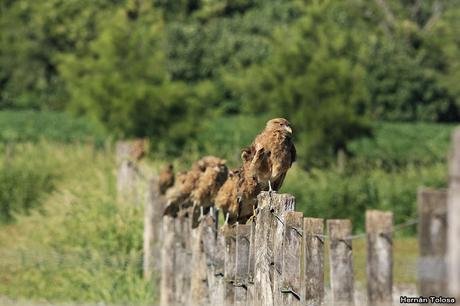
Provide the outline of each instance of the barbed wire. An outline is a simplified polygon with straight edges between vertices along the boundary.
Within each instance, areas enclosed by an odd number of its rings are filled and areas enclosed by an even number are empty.
[[[391,231],[387,232],[383,232],[379,234],[391,234],[395,232],[399,231],[405,228],[415,225],[419,223],[418,219],[411,219],[409,220],[404,222],[393,226]],[[365,232],[361,232],[363,233],[359,233],[340,238],[342,240],[347,240],[362,239],[367,237],[367,233]],[[281,217],[277,215],[274,211],[271,211],[271,214],[284,226],[285,224],[281,218]],[[329,235],[325,234],[313,234],[312,236],[319,238],[325,239],[329,239]]]

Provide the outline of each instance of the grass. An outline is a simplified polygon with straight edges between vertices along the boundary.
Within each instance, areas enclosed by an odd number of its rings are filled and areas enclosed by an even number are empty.
[[[153,283],[143,280],[141,273],[141,262],[143,209],[121,204],[116,201],[114,175],[115,166],[112,151],[97,150],[91,145],[43,144],[35,147],[36,152],[53,153],[40,155],[44,163],[49,159],[55,160],[54,165],[60,165],[59,173],[60,178],[52,192],[41,199],[41,210],[31,210],[28,215],[18,215],[16,223],[0,226],[0,271],[0,296],[7,296],[14,299],[23,298],[32,300],[90,302],[103,302],[143,305],[155,300],[156,294]]]
[[[416,284],[416,269],[418,253],[418,242],[416,238],[412,237],[396,237],[393,242],[393,282],[395,285],[406,284]],[[353,255],[354,273],[355,281],[360,285],[365,286],[367,278],[366,275],[366,239],[357,239],[352,241],[353,247]],[[325,258],[325,265],[324,269],[325,273],[325,283],[330,285],[330,268],[328,259],[329,251],[326,243],[324,258]]]

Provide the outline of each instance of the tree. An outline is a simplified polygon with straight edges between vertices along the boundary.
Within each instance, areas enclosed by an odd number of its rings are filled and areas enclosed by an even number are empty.
[[[201,94],[205,95],[209,93],[201,90],[207,86],[202,84],[192,91],[186,84],[179,82],[171,82],[166,67],[164,52],[164,26],[160,16],[149,4],[141,4],[135,13],[130,7],[123,7],[101,18],[100,35],[89,46],[89,52],[82,57],[71,54],[63,57],[59,70],[66,82],[71,99],[70,106],[72,111],[85,114],[105,124],[108,129],[117,135],[126,137],[133,136],[151,137],[156,148],[165,143],[169,144],[166,149],[171,152],[183,146],[187,138],[196,130],[198,120],[197,111],[203,109],[198,100],[202,98]]]
[[[94,25],[101,11],[110,11],[119,4],[120,0],[59,0],[33,1],[19,0],[17,1],[4,1],[0,4],[2,12],[0,23],[1,32],[0,39],[0,108],[64,109],[68,98],[64,83],[57,70],[58,56],[63,53],[69,53],[81,54],[85,52],[88,43],[97,36],[97,29]]]
[[[368,94],[365,82],[366,72],[362,60],[367,53],[365,41],[361,41],[363,34],[358,32],[361,27],[351,28],[348,23],[354,22],[352,16],[348,15],[340,3],[332,1],[314,1],[305,8],[305,15],[287,29],[281,29],[276,33],[273,44],[273,53],[264,65],[258,65],[246,73],[244,77],[237,77],[230,80],[243,99],[247,110],[255,113],[268,111],[274,116],[284,116],[293,123],[298,146],[298,152],[303,165],[319,162],[333,156],[339,149],[346,149],[346,145],[349,140],[369,132],[369,128],[365,113]]]

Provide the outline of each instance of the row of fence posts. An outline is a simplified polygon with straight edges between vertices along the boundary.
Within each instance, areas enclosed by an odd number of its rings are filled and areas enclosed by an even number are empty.
[[[304,218],[302,213],[294,211],[295,199],[291,195],[263,192],[258,197],[258,211],[254,222],[249,224],[226,225],[219,227],[217,212],[203,216],[198,228],[192,230],[188,211],[184,211],[176,218],[162,215],[165,200],[159,193],[157,180],[154,176],[150,181],[145,207],[144,248],[144,277],[160,276],[160,293],[160,305],[253,305],[257,306],[276,305],[320,305],[325,300],[324,267],[324,244],[328,240],[330,275],[330,299],[326,305],[354,305],[355,296],[352,248],[352,225],[350,220],[327,220],[325,234],[323,218]],[[453,135],[453,147],[449,167],[449,188],[445,190],[422,188],[418,192],[418,234],[420,255],[418,259],[417,280],[418,294],[425,296],[438,295],[460,298],[460,129]],[[391,305],[393,286],[393,233],[399,228],[393,225],[393,213],[374,210],[368,210],[366,214],[367,263],[367,305]]]
[[[255,223],[218,226],[216,213],[204,216],[198,228],[191,229],[189,219],[186,214],[177,218],[165,216],[163,220],[163,236],[161,280],[161,305],[320,305],[324,299],[324,220],[317,218],[304,218],[302,213],[294,211],[294,199],[291,195],[263,192],[258,196],[259,208]],[[392,230],[393,218],[392,214],[373,210],[366,213],[366,224],[368,244],[368,300],[374,305],[381,303],[391,303],[392,295]],[[351,226],[350,220],[327,220],[327,234],[330,251],[329,255],[332,298],[334,305],[354,304],[354,287]]]

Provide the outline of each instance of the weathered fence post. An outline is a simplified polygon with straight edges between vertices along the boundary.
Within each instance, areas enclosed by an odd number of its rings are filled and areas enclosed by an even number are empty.
[[[447,270],[449,289],[449,294],[452,295],[458,299],[460,299],[460,128],[456,128],[452,137],[452,150],[449,167],[449,178],[448,201],[448,239],[447,243],[448,247],[447,262],[448,265]]]
[[[286,212],[284,220],[284,241],[283,248],[282,271],[282,280],[281,285],[282,303],[276,305],[284,305],[288,306],[295,305],[301,305],[302,292],[302,263],[303,213],[299,212]]]
[[[304,218],[304,280],[304,298],[306,305],[313,306],[318,306],[322,303],[324,296],[324,220],[316,218]]]
[[[284,218],[285,211],[293,211],[295,204],[295,199],[290,195],[265,192],[261,192],[258,196],[258,202],[259,212],[256,217],[255,242],[255,261],[254,265],[255,269],[254,280],[254,306],[265,306],[274,305],[274,286],[273,282],[275,273],[277,274],[278,280],[281,269],[281,258],[275,259],[276,250],[279,250],[278,257],[282,250],[282,230],[278,231],[279,227],[283,226],[281,218]],[[279,291],[275,293],[280,295]]]
[[[163,217],[163,242],[161,255],[162,259],[161,277],[160,290],[161,295],[160,298],[160,306],[172,306],[177,305],[175,298],[175,229],[175,222],[174,218],[167,216]]]
[[[210,305],[223,305],[223,294],[221,289],[220,291],[223,275],[223,274],[215,273],[219,270],[218,265],[221,260],[220,269],[222,269],[223,263],[223,259],[219,259],[219,253],[223,254],[223,250],[219,250],[217,238],[218,238],[218,212],[214,210],[211,210],[211,214],[207,215],[201,220],[200,225],[202,228],[202,238],[203,248],[206,258],[209,301]]]
[[[145,140],[137,139],[130,141],[119,141],[116,145],[116,158],[118,170],[117,177],[117,195],[119,200],[139,205],[141,200],[141,196],[138,189],[139,178],[139,171],[137,163],[145,153]]]
[[[391,305],[392,301],[392,286],[393,277],[392,273],[393,263],[393,245],[392,241],[393,213],[374,210],[367,210],[366,213],[367,252],[367,262],[366,266],[367,276],[367,287],[368,305]]]
[[[420,294],[424,296],[437,295],[446,295],[447,291],[445,258],[447,246],[447,194],[446,190],[435,190],[427,188],[422,188],[418,190],[418,204],[419,224],[418,231],[420,256],[418,266],[418,289]]]
[[[191,295],[190,304],[194,306],[203,306],[208,304],[209,300],[209,291],[207,277],[207,266],[206,259],[203,246],[203,234],[204,224],[200,224],[197,228],[191,230],[191,236],[187,239],[191,239],[192,255],[192,259],[190,263],[183,262],[186,265],[191,265]],[[184,305],[188,304],[187,301]]]
[[[343,305],[354,305],[354,281],[353,268],[352,245],[352,241],[349,237],[352,232],[351,220],[327,220],[327,225],[329,238],[329,244],[330,278],[332,295],[334,306]]]
[[[144,211],[144,225],[143,248],[144,261],[143,262],[143,268],[144,278],[149,279],[151,278],[153,272],[159,272],[161,268],[161,256],[160,252],[161,248],[162,228],[162,214],[165,199],[160,195],[159,191],[158,178],[155,176],[150,180],[147,198]]]
[[[184,287],[184,281],[185,273],[184,269],[183,264],[185,257],[185,249],[183,243],[183,226],[184,220],[182,216],[179,216],[174,219],[175,223],[175,269],[174,273],[175,277],[175,298],[177,305],[182,305],[182,296],[181,294]]]
[[[276,195],[280,205],[274,205],[271,210],[273,214],[272,223],[272,231],[274,232],[273,243],[273,260],[274,264],[273,275],[273,282],[274,304],[280,306],[283,301],[283,295],[281,291],[281,288],[283,280],[282,274],[283,264],[283,260],[285,220],[285,215],[286,213],[294,210],[295,200],[291,195],[283,194],[279,195],[275,194]]]
[[[225,305],[225,279],[224,275],[225,269],[225,238],[224,233],[226,225],[217,230],[216,247],[215,257],[214,262],[214,278],[215,284],[214,282],[215,294],[211,298],[211,305]]]
[[[176,300],[177,305],[188,305],[190,300],[191,291],[191,268],[190,264],[192,260],[192,252],[191,248],[192,240],[190,217],[188,211],[182,209],[175,220],[176,233],[175,252],[175,278]]]
[[[248,299],[247,290],[249,274],[249,266],[250,246],[251,224],[246,224],[242,225],[238,224],[236,226],[236,270],[234,286],[235,295],[234,300],[234,305],[240,306],[244,306],[248,305]]]
[[[251,226],[250,241],[249,262],[248,280],[247,285],[247,298],[248,304],[252,305],[254,301],[254,280],[255,258],[255,253],[256,249],[255,244],[255,231],[256,223],[252,221]]]
[[[230,306],[234,304],[234,297],[235,293],[234,288],[236,261],[236,230],[235,226],[225,225],[223,231],[225,239],[225,261],[224,265],[225,293],[225,298],[224,305]]]

